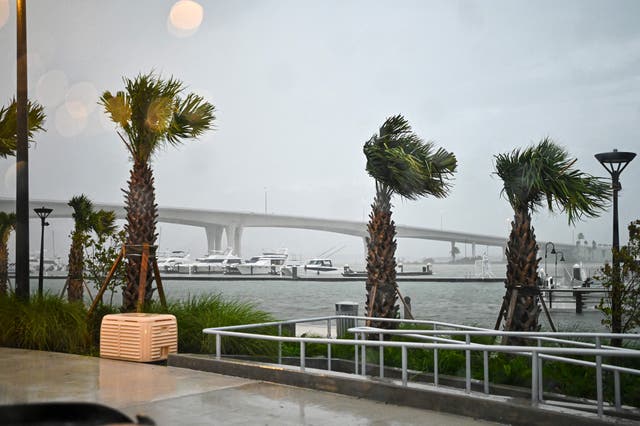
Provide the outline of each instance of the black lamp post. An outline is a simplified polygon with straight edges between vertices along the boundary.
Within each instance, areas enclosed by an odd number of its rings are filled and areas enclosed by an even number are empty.
[[[17,48],[17,89],[16,104],[17,108],[16,125],[17,134],[16,155],[16,290],[16,296],[22,299],[28,300],[30,292],[29,285],[29,189],[28,162],[28,128],[27,95],[28,88],[27,75],[26,0],[16,0],[17,36],[16,40]]]
[[[545,278],[548,273],[547,264],[547,253],[549,245],[553,246],[552,247],[550,254],[556,254],[555,246],[554,243],[550,242],[547,242],[545,245],[545,252],[544,256],[545,260]]]
[[[38,296],[42,298],[43,292],[43,260],[44,230],[45,226],[50,225],[45,220],[51,213],[54,210],[50,208],[46,208],[44,207],[34,209],[35,212],[41,220],[41,227],[42,229],[41,234],[40,257],[39,273],[38,290]]]
[[[621,281],[618,252],[619,248],[618,204],[618,193],[622,188],[619,179],[620,174],[635,157],[637,153],[629,152],[619,152],[616,148],[611,152],[595,154],[595,158],[600,162],[611,175],[613,194],[613,228],[612,259],[613,279],[611,291],[611,307],[612,315],[611,332],[618,333],[622,332],[621,313],[621,290],[619,285]]]
[[[555,254],[555,266],[554,277],[557,276],[557,270],[558,254],[560,254],[560,261],[564,263],[565,259],[562,251],[556,251]]]

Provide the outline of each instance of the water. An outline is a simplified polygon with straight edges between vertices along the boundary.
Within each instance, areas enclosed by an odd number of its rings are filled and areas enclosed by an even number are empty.
[[[345,301],[358,303],[358,314],[364,315],[365,289],[365,280],[349,282],[316,282],[281,280],[208,281],[204,280],[178,281],[165,277],[163,282],[167,298],[176,300],[204,294],[222,294],[224,298],[252,303],[259,309],[269,312],[279,319],[289,319],[330,315],[335,313],[335,303]],[[505,290],[503,282],[399,282],[399,289],[402,295],[411,297],[412,312],[416,318],[493,328],[495,324]],[[586,311],[582,314],[575,314],[572,309],[552,311],[552,318],[557,328],[564,331],[606,331],[600,323],[601,314],[593,310]],[[438,276],[467,276],[473,273],[473,265],[445,265],[435,264],[434,268]],[[59,294],[64,284],[64,280],[45,279],[45,290]],[[499,276],[504,275],[504,265],[492,264],[492,271]],[[543,312],[540,320],[544,329],[550,329]],[[421,265],[406,265],[405,271],[420,269]],[[37,289],[37,280],[31,280],[31,289]],[[120,303],[121,295],[115,294],[114,303]]]

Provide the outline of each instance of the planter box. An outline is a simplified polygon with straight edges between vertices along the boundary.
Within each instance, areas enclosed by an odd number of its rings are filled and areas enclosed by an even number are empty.
[[[177,324],[175,316],[165,314],[126,313],[105,315],[101,323],[100,338],[100,357],[139,362],[150,362],[164,360],[168,358],[169,353],[177,353]]]

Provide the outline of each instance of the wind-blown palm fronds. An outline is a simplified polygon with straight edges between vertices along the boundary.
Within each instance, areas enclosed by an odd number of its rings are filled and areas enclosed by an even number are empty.
[[[183,83],[172,77],[165,81],[153,73],[139,75],[133,80],[124,77],[125,90],[113,93],[106,91],[101,97],[100,102],[112,120],[123,133],[117,133],[131,155],[133,162],[127,189],[125,193],[125,209],[127,213],[127,223],[125,227],[128,245],[155,244],[156,238],[157,206],[155,200],[154,178],[150,163],[152,155],[159,149],[166,146],[177,146],[189,139],[197,138],[213,126],[215,107],[198,95],[191,93],[181,97],[184,91]],[[124,311],[131,311],[135,309],[139,285],[146,285],[146,301],[150,300],[152,292],[150,279],[147,283],[138,283],[141,264],[141,258],[131,258],[127,264],[127,285],[124,291]]]
[[[365,144],[363,150],[367,160],[366,171],[376,182],[376,192],[368,226],[367,281],[366,286],[367,294],[366,307],[368,315],[380,318],[395,318],[398,313],[395,266],[396,232],[394,223],[391,217],[391,199],[394,193],[411,200],[430,195],[439,198],[446,197],[451,189],[451,182],[457,166],[456,156],[441,148],[435,149],[433,143],[424,141],[413,132],[408,122],[400,114],[387,119],[380,128],[378,134],[374,134]],[[384,328],[393,328],[394,324],[381,321],[373,326]]]
[[[0,157],[4,158],[16,155],[17,137],[17,104],[14,98],[7,107],[0,107]],[[44,108],[37,103],[28,102],[27,106],[28,122],[28,138],[29,142],[33,142],[33,137],[34,133],[44,129],[43,125],[46,117],[44,113]]]

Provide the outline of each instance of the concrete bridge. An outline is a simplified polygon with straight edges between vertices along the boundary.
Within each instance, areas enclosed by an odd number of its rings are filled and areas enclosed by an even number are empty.
[[[242,234],[244,228],[253,227],[288,228],[303,229],[330,232],[361,237],[366,247],[367,228],[364,222],[257,213],[165,207],[158,207],[159,222],[201,227],[206,231],[207,246],[210,251],[223,249],[222,244],[223,232],[226,236],[227,246],[232,247],[239,256],[242,251]],[[412,226],[396,225],[397,238],[411,238],[450,242],[452,252],[457,243],[472,244],[472,256],[476,257],[476,245],[504,248],[507,236],[494,236],[463,232],[441,230]],[[37,218],[33,208],[44,206],[54,209],[49,218],[72,218],[72,210],[65,201],[31,199],[30,204],[31,218]],[[114,210],[118,219],[125,219],[126,213],[122,204],[93,203],[96,209]],[[15,211],[15,199],[0,198],[0,211]],[[571,245],[556,244],[557,249],[566,249],[565,254],[575,247]],[[544,242],[539,242],[540,247],[544,247]]]

